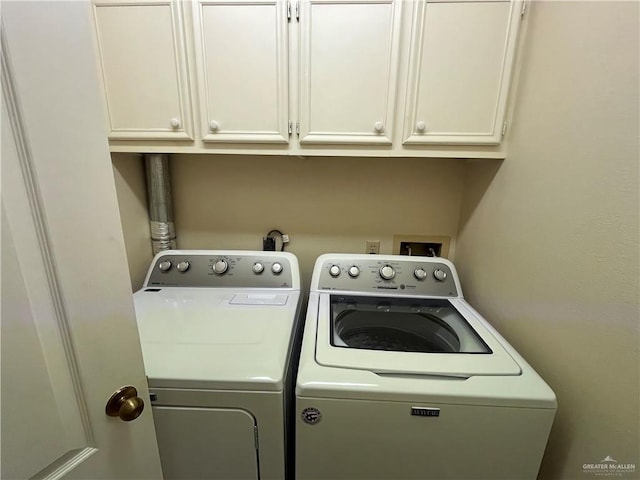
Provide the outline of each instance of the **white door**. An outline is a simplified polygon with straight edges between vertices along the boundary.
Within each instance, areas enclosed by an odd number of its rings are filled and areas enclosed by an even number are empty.
[[[90,5],[86,2],[2,2],[2,330],[1,345],[2,415],[2,479],[44,478],[87,479],[162,478],[152,416],[135,319],[103,116],[103,101],[99,93],[92,38]],[[133,385],[146,405],[139,418],[128,422],[105,414],[106,402],[114,391],[124,385]],[[124,405],[136,411],[139,404]]]

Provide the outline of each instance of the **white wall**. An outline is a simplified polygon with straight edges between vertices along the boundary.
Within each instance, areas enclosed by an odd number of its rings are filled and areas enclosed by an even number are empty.
[[[466,297],[512,342],[557,392],[559,409],[540,477],[544,479],[594,478],[583,472],[582,464],[599,462],[609,455],[620,462],[636,464],[636,473],[622,478],[637,478],[640,474],[638,401],[639,359],[639,128],[639,4],[635,2],[534,2],[530,9],[515,116],[510,131],[508,157],[500,167],[482,162],[468,167],[456,258]]]

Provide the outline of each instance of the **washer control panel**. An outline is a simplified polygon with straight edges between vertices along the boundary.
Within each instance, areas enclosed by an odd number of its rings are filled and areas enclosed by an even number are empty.
[[[294,283],[294,279],[299,276],[297,261],[293,255],[280,252],[205,251],[176,251],[168,250],[157,255],[153,260],[144,285],[146,287],[177,287],[264,288],[300,288]]]
[[[323,290],[335,290],[357,292],[379,292],[426,296],[455,297],[460,296],[455,269],[449,260],[435,257],[360,255],[349,256],[343,254],[329,255],[318,258],[314,272],[312,289]]]

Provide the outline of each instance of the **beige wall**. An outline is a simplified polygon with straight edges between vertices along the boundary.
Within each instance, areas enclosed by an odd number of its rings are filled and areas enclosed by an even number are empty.
[[[231,249],[262,249],[262,236],[275,227],[291,237],[287,250],[298,256],[303,274],[303,284],[308,286],[315,258],[325,252],[364,252],[366,240],[381,240],[381,253],[392,253],[393,234],[444,235],[455,237],[459,217],[464,166],[460,160],[364,158],[314,158],[176,155],[171,160],[171,171],[178,244],[179,248]]]
[[[527,39],[523,52],[523,66],[507,158],[499,169],[484,162],[468,167],[456,258],[466,296],[514,345],[554,388],[560,405],[540,477],[544,479],[595,478],[582,472],[582,464],[599,462],[608,455],[621,462],[637,464],[635,474],[621,478],[637,478],[640,474],[638,399],[639,361],[639,142],[639,4],[635,2],[534,2],[529,11]]]
[[[172,155],[170,165],[178,249],[223,249],[262,250],[262,236],[272,229],[278,229],[291,236],[287,250],[297,255],[301,265],[304,286],[308,286],[315,258],[325,252],[364,252],[366,240],[381,240],[381,253],[392,253],[394,234],[451,236],[450,257],[454,254],[465,165],[459,160],[356,158],[311,158],[193,155]],[[140,288],[152,256],[150,242],[142,156],[130,154],[112,154],[113,163],[133,289]]]
[[[139,289],[143,283],[145,275],[153,256],[150,240],[149,222],[148,217],[144,165],[141,156],[136,154],[112,154],[112,164],[117,193],[126,250],[133,292]]]

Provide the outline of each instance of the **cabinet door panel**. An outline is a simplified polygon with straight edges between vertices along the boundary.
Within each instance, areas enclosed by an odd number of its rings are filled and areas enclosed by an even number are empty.
[[[201,92],[203,141],[236,142],[265,142],[288,143],[288,83],[286,19],[286,2],[279,0],[265,1],[259,0],[254,2],[214,1],[201,1],[196,5],[195,18],[197,62],[199,69],[199,83]]]
[[[400,2],[388,1],[330,1],[312,0],[303,3],[301,12],[300,109],[300,143],[356,143],[391,144],[391,138],[396,88],[399,19]]]
[[[107,99],[110,139],[140,140],[153,139],[191,139],[191,123],[190,98],[188,90],[182,28],[176,4],[167,1],[151,2],[94,2],[94,9],[101,71]]]
[[[500,142],[502,126],[519,18],[516,2],[439,2],[421,1],[415,7],[410,58],[409,87],[405,123],[405,143],[447,143],[496,144]]]

